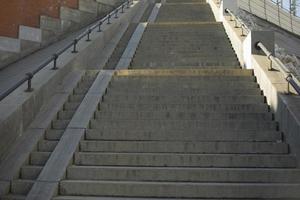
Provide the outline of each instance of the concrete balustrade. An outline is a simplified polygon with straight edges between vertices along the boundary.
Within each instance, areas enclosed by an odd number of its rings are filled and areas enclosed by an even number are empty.
[[[255,44],[260,41],[272,52],[274,53],[274,33],[267,31],[252,31],[246,36],[242,36],[242,32],[241,28],[236,28],[235,23],[228,14],[225,13],[222,21],[227,34],[243,67],[249,69],[253,69],[259,85],[263,92],[272,111],[275,115],[275,119],[280,123],[280,130],[286,134],[287,141],[291,144],[292,153],[296,154],[299,163],[300,159],[300,117],[299,113],[300,99],[298,95],[292,95],[294,94],[287,95],[288,89],[288,84],[283,74],[273,66],[276,70],[269,71],[270,62],[266,55],[256,49]],[[221,14],[225,6],[219,6],[215,0],[208,0],[208,2],[211,6],[216,17]],[[224,5],[231,0],[223,0]],[[294,93],[292,87],[290,92]]]

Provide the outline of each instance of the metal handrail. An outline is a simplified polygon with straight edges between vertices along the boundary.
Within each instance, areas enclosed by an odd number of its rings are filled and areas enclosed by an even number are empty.
[[[290,86],[292,86],[299,95],[300,93],[300,82],[294,76],[287,67],[283,64],[281,60],[276,57],[264,46],[262,42],[258,42],[255,47],[259,50],[263,51],[264,53],[270,61],[270,65],[268,68],[268,70],[272,70],[273,68],[273,64],[275,64],[284,75],[285,79],[288,83],[288,93],[290,93]],[[247,34],[250,33],[250,29],[244,24],[242,20],[233,13],[230,9],[226,8],[225,11],[227,13],[231,15],[231,21],[235,21],[235,28],[242,28],[242,36],[246,36],[245,35],[243,30],[247,31]],[[240,27],[237,25],[240,24]]]
[[[280,60],[271,53],[262,42],[258,42],[255,47],[259,50],[263,51],[270,61],[270,65],[268,69],[268,70],[272,70],[273,68],[273,64],[277,66],[278,66],[279,71],[283,73],[286,81],[288,82],[288,93],[290,93],[290,85],[294,88],[298,95],[300,94],[300,83],[294,76],[287,67],[283,64],[281,60]]]
[[[33,91],[32,84],[32,80],[34,77],[34,75],[47,66],[52,62],[53,62],[53,66],[50,70],[56,70],[58,69],[57,65],[57,61],[61,55],[65,52],[70,48],[73,47],[72,53],[78,53],[77,49],[77,45],[79,41],[83,39],[85,37],[87,37],[86,41],[88,42],[91,41],[90,36],[90,35],[94,30],[98,28],[97,32],[101,32],[101,26],[106,22],[107,24],[111,24],[111,19],[112,17],[117,18],[119,13],[124,13],[125,8],[129,9],[131,4],[133,4],[133,0],[126,0],[124,3],[114,10],[112,11],[103,18],[97,21],[92,25],[87,28],[83,33],[78,36],[70,43],[55,53],[50,57],[40,64],[39,63],[38,67],[34,70],[25,74],[25,77],[20,80],[15,84],[0,95],[0,101],[1,101],[18,88],[27,81],[27,88],[24,92],[29,92]]]
[[[240,36],[246,36],[249,32],[250,34],[250,30],[246,24],[237,16],[229,9],[227,7],[225,10],[226,13],[230,14],[231,18],[230,20],[233,21],[235,21],[235,28],[241,28],[242,30],[242,35]]]

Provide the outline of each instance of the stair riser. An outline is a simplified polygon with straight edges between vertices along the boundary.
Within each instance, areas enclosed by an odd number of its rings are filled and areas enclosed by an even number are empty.
[[[210,104],[208,103],[217,104],[256,104],[254,103],[260,104],[265,103],[265,98],[262,96],[240,97],[242,98],[236,97],[237,98],[223,97],[216,97],[216,98],[209,96],[190,96],[192,97],[184,96],[180,97],[176,96],[150,96],[152,95],[144,96],[133,96],[119,95],[107,94],[104,98],[104,102],[115,104],[123,103],[126,102],[132,104],[187,104]]]
[[[51,141],[41,140],[43,141],[39,141],[38,146],[38,150],[41,152],[50,152],[54,151],[54,150],[58,143],[58,141]]]
[[[299,183],[300,171],[277,170],[244,169],[206,169],[189,169],[179,168],[175,169],[169,168],[136,168],[132,169],[128,168],[115,168],[109,167],[105,168],[89,167],[69,167],[67,174],[67,179],[74,180],[101,180],[132,181],[162,181],[185,182],[224,182],[231,183],[229,182],[250,183]]]
[[[199,130],[203,129],[210,130],[233,130],[231,131],[238,130],[276,130],[278,125],[274,122],[264,122],[258,121],[254,122],[253,120],[249,121],[221,121],[223,120],[215,121],[216,120],[208,121],[201,121],[197,122],[193,121],[181,121],[177,120],[173,121],[173,120],[168,121],[156,120],[138,120],[140,121],[132,120],[134,121],[126,120],[118,121],[92,120],[90,123],[90,129],[96,129],[107,128],[129,130],[150,130],[148,131],[155,130],[187,130],[185,131],[194,130]],[[215,126],[217,122],[218,126]]]
[[[13,181],[11,187],[11,193],[21,195],[26,195],[30,190],[33,185],[33,182],[31,181]]]
[[[102,129],[98,131],[93,130],[87,131],[86,135],[86,139],[95,140],[125,140],[148,141],[150,140],[155,141],[247,141],[251,142],[255,141],[260,142],[274,142],[282,140],[282,136],[279,132],[275,132],[265,133],[256,131],[252,133],[242,132],[232,133],[234,132],[214,131],[196,131],[192,132],[186,131],[182,132],[182,133],[174,131],[161,131],[163,130],[157,131],[148,131],[143,130],[139,131],[134,131],[132,130],[128,131],[122,130],[114,131],[110,128]]]
[[[248,185],[230,184],[192,184],[184,183],[186,184],[148,183],[112,183],[87,181],[82,183],[74,181],[63,181],[61,184],[60,193],[63,195],[88,195],[111,196],[134,197],[150,197],[194,198],[230,198],[228,199],[237,198],[267,198],[265,199],[274,198],[297,198],[300,194],[300,185],[258,185],[252,184]]]
[[[30,164],[33,165],[41,166],[45,165],[45,164],[50,156],[50,153],[33,152],[32,154],[31,152],[30,159]]]
[[[26,166],[21,168],[21,174],[20,178],[22,179],[29,180],[33,180],[37,179],[37,178],[40,173],[42,169],[41,167],[34,166],[34,167],[32,166],[28,167],[30,166]]]
[[[152,111],[159,112],[157,111],[164,112],[174,111],[179,112],[197,112],[222,113],[226,112],[233,113],[264,113],[268,112],[268,107],[264,104],[251,105],[241,104],[230,105],[230,104],[226,105],[214,104],[187,104],[186,105],[182,104],[109,104],[105,103],[100,105],[100,110],[110,112],[127,112],[142,111],[148,112]]]
[[[123,141],[115,142],[86,141],[85,141],[80,142],[80,148],[81,152],[134,152],[139,152],[158,153],[162,152],[193,153],[213,153],[224,154],[234,153],[265,154],[265,153],[272,154],[284,154],[288,153],[288,147],[286,144],[258,143],[244,143],[246,142],[239,143],[229,142],[231,143],[217,142],[198,143],[186,142],[127,142]]]
[[[235,113],[231,114],[221,113],[191,113],[169,112],[139,112],[141,113],[135,112],[96,112],[96,116],[95,114],[96,119],[105,120],[120,120],[124,119],[125,120],[168,120],[166,119],[173,120],[228,120],[252,120],[254,119],[259,120],[268,121],[272,120],[272,116],[271,114],[267,114],[259,113],[260,114],[252,113]]]
[[[249,155],[243,155],[239,154],[235,155],[205,154],[160,154],[153,154],[115,153],[76,153],[74,162],[76,165],[115,166],[157,166],[164,167],[162,166],[177,167],[227,167],[231,168],[242,167],[253,167],[276,168],[291,168],[296,167],[296,162],[295,158],[291,156]]]

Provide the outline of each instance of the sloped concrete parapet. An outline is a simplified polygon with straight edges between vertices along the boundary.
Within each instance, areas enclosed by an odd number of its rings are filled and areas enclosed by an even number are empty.
[[[288,84],[283,75],[280,71],[276,70],[269,71],[268,69],[271,63],[267,57],[256,50],[254,45],[259,40],[266,44],[272,53],[274,50],[274,37],[272,33],[268,32],[252,32],[243,37],[241,28],[235,28],[235,22],[231,21],[229,16],[224,16],[223,22],[226,32],[229,37],[237,55],[244,68],[253,69],[258,83],[260,86],[272,111],[275,115],[275,119],[279,122],[279,129],[284,132],[287,140],[291,146],[292,153],[297,155],[298,167],[300,163],[300,134],[299,136],[300,128],[300,117],[299,112],[300,100],[299,96],[293,94],[296,91],[291,90],[292,94],[287,95],[288,91]],[[209,2],[212,7],[216,7],[216,1],[210,0]],[[216,13],[221,11],[217,9],[213,10]]]

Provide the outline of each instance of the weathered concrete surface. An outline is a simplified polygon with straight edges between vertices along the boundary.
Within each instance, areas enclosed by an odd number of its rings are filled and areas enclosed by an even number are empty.
[[[135,54],[137,48],[139,44],[143,34],[147,26],[147,23],[140,23],[137,27],[131,38],[128,43],[127,47],[124,52],[119,62],[116,67],[117,70],[123,69],[127,69],[129,67],[132,60]]]
[[[300,100],[298,96],[290,95],[286,95],[287,89],[287,83],[284,78],[282,73],[276,70],[268,71],[268,67],[270,66],[270,63],[266,56],[260,55],[254,55],[251,53],[256,53],[251,51],[253,48],[253,43],[250,32],[247,38],[241,36],[241,29],[234,28],[234,22],[230,22],[230,17],[225,16],[223,21],[225,29],[241,62],[245,67],[254,69],[254,73],[260,86],[263,91],[269,105],[272,111],[275,115],[275,119],[279,122],[280,128],[284,133],[288,141],[291,145],[291,151],[297,156],[298,164],[300,159],[300,145],[298,141],[300,141],[299,135],[300,125],[300,116],[297,114],[299,110]],[[215,1],[210,1],[211,6],[216,8]],[[269,43],[269,47],[272,52],[274,44]]]
[[[11,148],[7,148],[8,153],[4,160],[1,160],[0,169],[0,180],[11,180],[18,177],[20,168],[29,158],[30,152],[36,147],[37,141],[39,141],[44,134],[46,129],[50,126],[51,121],[56,117],[57,113],[61,108],[68,97],[70,93],[76,85],[80,78],[81,78],[82,72],[78,71],[77,72],[73,72],[68,75],[65,80],[62,84],[63,90],[58,87],[56,93],[50,100],[48,104],[43,106],[34,121],[30,124],[30,128],[25,131],[17,140]],[[6,137],[0,136],[4,139]],[[10,137],[14,137],[12,134]],[[5,146],[2,143],[1,146]]]
[[[54,151],[47,162],[45,167],[42,171],[38,178],[38,182],[35,183],[32,189],[29,193],[26,199],[28,200],[37,199],[41,199],[50,200],[54,194],[55,189],[61,179],[62,179],[66,169],[72,159],[74,153],[79,143],[85,132],[85,130],[88,125],[89,121],[102,97],[104,94],[112,76],[112,72],[106,71],[101,71],[97,78],[82,102],[71,121]],[[42,184],[46,182],[52,183],[50,186]],[[46,192],[40,192],[42,191],[48,191]]]
[[[8,144],[3,146],[5,150],[28,126],[34,118],[43,104],[47,103],[49,99],[54,93],[57,83],[61,81],[65,75],[72,69],[84,66],[90,61],[84,56],[90,54],[89,60],[91,56],[90,52],[94,52],[93,57],[99,56],[96,50],[103,48],[104,44],[112,38],[113,34],[122,23],[129,23],[129,22],[143,3],[135,2],[135,4],[131,6],[132,8],[127,11],[124,16],[117,19],[112,19],[112,25],[103,25],[103,32],[99,33],[95,32],[91,35],[91,39],[102,43],[80,41],[77,46],[78,46],[79,54],[71,54],[71,49],[60,56],[57,63],[59,70],[48,70],[52,67],[52,63],[39,72],[39,74],[35,76],[32,83],[34,88],[33,93],[25,93],[26,84],[23,85],[15,91],[0,103],[0,107],[1,113],[5,113],[1,117],[1,121],[0,125],[1,129],[1,135],[9,135],[9,139],[3,140],[3,144]]]

